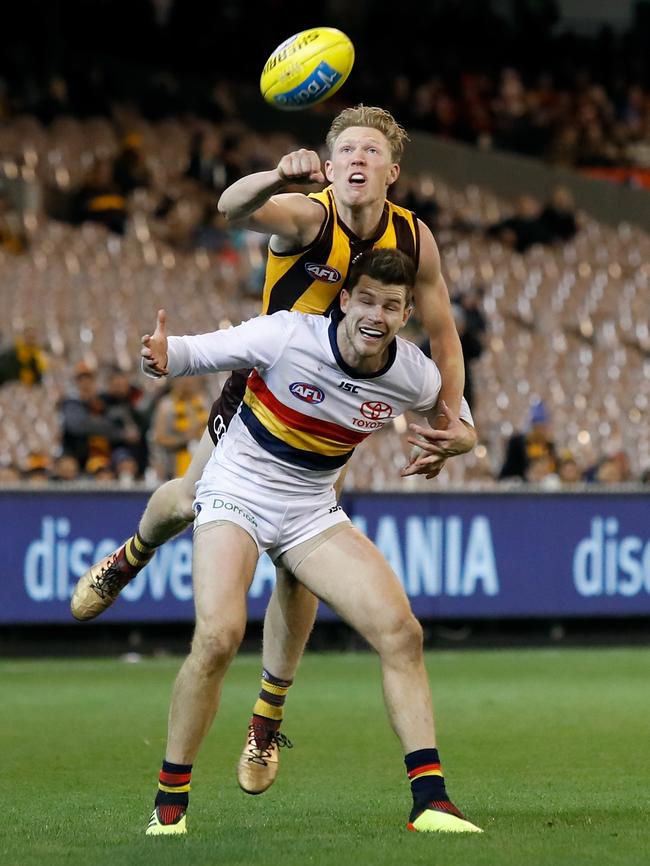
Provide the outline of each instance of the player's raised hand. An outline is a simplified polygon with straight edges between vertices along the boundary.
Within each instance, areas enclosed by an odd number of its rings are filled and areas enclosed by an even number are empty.
[[[152,335],[146,334],[141,339],[142,347],[141,352],[143,369],[149,373],[158,376],[166,376],[168,372],[168,345],[166,329],[166,313],[164,309],[159,309],[157,315],[156,329]]]
[[[300,184],[325,183],[325,178],[321,169],[321,163],[318,154],[314,151],[303,149],[299,149],[283,156],[277,166],[277,170],[281,178],[288,183]]]

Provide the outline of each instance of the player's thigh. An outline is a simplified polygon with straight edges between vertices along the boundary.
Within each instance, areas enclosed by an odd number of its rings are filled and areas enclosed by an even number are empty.
[[[195,530],[193,542],[193,581],[197,631],[205,633],[229,632],[234,634],[243,631],[246,621],[246,596],[259,556],[256,544],[246,531],[233,523],[219,521],[204,524]]]
[[[311,627],[314,621],[318,604],[318,600],[310,590],[303,584],[288,570],[280,565],[276,565],[276,582],[274,590],[274,596],[282,612],[283,620],[288,628],[296,628],[300,625]]]
[[[181,494],[194,500],[196,484],[200,478],[215,446],[207,427],[193,455],[189,466],[181,480],[180,490]]]
[[[375,645],[377,636],[383,633],[393,632],[412,619],[409,601],[399,580],[377,548],[354,527],[347,527],[311,551],[300,563],[295,572],[297,578],[319,598],[331,607],[346,621]]]

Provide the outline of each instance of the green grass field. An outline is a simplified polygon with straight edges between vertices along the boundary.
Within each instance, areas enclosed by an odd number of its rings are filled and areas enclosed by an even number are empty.
[[[486,829],[482,836],[450,837],[408,833],[405,828],[410,799],[400,749],[384,718],[376,657],[369,654],[307,655],[289,699],[284,730],[294,741],[295,749],[283,751],[278,783],[261,797],[246,796],[237,787],[234,771],[258,684],[259,661],[254,655],[237,658],[228,676],[220,714],[195,766],[187,839],[144,837],[164,748],[167,701],[179,659],[146,660],[136,665],[109,660],[11,661],[0,663],[0,736],[3,771],[0,861],[4,866],[126,866],[130,864],[241,864],[367,866],[434,863],[446,866],[579,866],[583,864],[645,864],[650,862],[650,650],[431,652],[427,658],[437,710],[440,748],[450,793],[471,819]]]

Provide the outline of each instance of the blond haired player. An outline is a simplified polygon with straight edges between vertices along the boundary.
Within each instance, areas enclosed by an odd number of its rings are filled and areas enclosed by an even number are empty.
[[[377,548],[354,527],[337,503],[333,484],[357,444],[373,432],[357,425],[368,403],[386,407],[380,426],[408,409],[434,414],[441,385],[439,370],[415,345],[395,337],[410,315],[410,292],[416,274],[412,260],[397,250],[372,250],[353,263],[348,289],[341,290],[340,309],[329,318],[284,311],[210,334],[167,339],[164,311],[160,311],[155,335],[142,338],[145,368],[156,375],[189,375],[253,365],[240,409],[212,454],[196,487],[193,570],[196,624],[191,651],[178,674],[171,699],[167,746],[148,835],[185,834],[193,762],[216,714],[224,675],[243,637],[246,620],[246,597],[260,553],[266,551],[369,641],[380,657],[384,698],[390,722],[403,747],[413,800],[408,829],[429,832],[480,832],[452,803],[447,793],[436,744],[428,679],[423,659],[422,630],[411,611],[404,589]],[[472,423],[466,403],[459,418],[447,410],[450,426],[463,427]],[[342,377],[355,383],[355,391],[339,388]]]
[[[418,313],[431,341],[432,357],[443,375],[440,397],[454,414],[459,412],[464,382],[462,354],[435,241],[429,229],[409,211],[386,200],[388,189],[398,179],[406,134],[389,113],[380,108],[360,106],[342,111],[334,120],[326,138],[330,154],[323,171],[317,153],[302,149],[285,155],[275,169],[245,176],[223,192],[218,207],[229,221],[271,235],[262,312],[285,310],[322,314],[333,308],[347,280],[351,259],[368,249],[397,248],[406,254],[416,266],[414,297]],[[72,613],[78,619],[92,619],[114,602],[122,588],[146,565],[158,547],[190,524],[196,485],[212,449],[229,424],[243,397],[248,370],[233,373],[213,409],[209,424],[185,476],[163,484],[150,498],[135,535],[114,553],[97,563],[79,580],[72,601]],[[317,599],[281,569],[268,607],[264,625],[262,689],[254,709],[238,771],[240,785],[249,793],[260,793],[273,782],[277,769],[279,728],[283,715],[283,705],[315,618]],[[470,451],[475,443],[475,433],[462,426],[439,431],[439,437],[411,471],[434,477],[448,457]],[[328,186],[321,192],[308,195],[282,192],[288,185],[321,183],[327,178]],[[444,428],[448,420],[439,414],[435,425]]]

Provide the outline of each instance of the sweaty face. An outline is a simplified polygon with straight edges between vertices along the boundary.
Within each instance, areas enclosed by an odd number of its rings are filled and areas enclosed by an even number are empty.
[[[371,128],[361,127],[350,127],[342,132],[336,139],[331,157],[325,164],[326,176],[335,188],[338,199],[344,204],[351,207],[365,204],[376,200],[385,198],[388,186],[395,182],[399,174],[399,166],[393,162],[389,143],[382,133]]]
[[[406,306],[406,294],[404,286],[394,285],[386,285],[364,274],[350,293],[343,289],[341,295],[341,309],[345,314],[337,333],[339,348],[344,359],[350,366],[357,368],[369,367],[380,369],[384,362],[387,348],[400,329],[405,325],[411,311]]]

